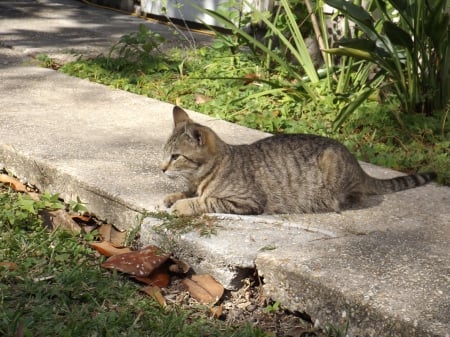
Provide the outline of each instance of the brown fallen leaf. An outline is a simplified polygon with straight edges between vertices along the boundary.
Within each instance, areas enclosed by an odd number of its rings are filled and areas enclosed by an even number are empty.
[[[185,287],[191,296],[201,303],[210,305],[214,304],[222,297],[224,290],[223,286],[214,279],[211,275],[207,274],[203,274],[199,275],[193,275],[191,279],[185,279],[181,282]]]
[[[210,304],[214,303],[214,297],[210,294],[202,287],[195,282],[190,279],[183,279],[181,283],[187,290],[192,297],[196,299],[199,303],[206,304]]]
[[[120,247],[124,245],[126,241],[128,235],[127,231],[121,231],[117,229],[112,225],[111,227],[110,236],[110,242],[117,247]]]
[[[124,273],[134,276],[144,277],[149,275],[156,269],[169,259],[171,253],[162,253],[158,247],[154,246],[149,246],[141,250],[122,254],[109,257],[107,261],[102,264],[102,267],[110,269],[115,269]]]
[[[216,299],[219,300],[222,296],[224,292],[224,287],[211,276],[212,275],[206,274],[194,274],[191,278],[192,280],[200,285],[205,289],[212,295],[218,298]]]
[[[0,263],[0,268],[4,268],[9,270],[11,271],[16,270],[18,266],[17,265],[16,263],[9,261],[3,261],[1,262]]]
[[[247,85],[255,81],[257,81],[261,79],[261,74],[250,73],[245,75],[244,76],[244,85]]]
[[[161,292],[161,290],[159,287],[155,286],[148,286],[141,288],[140,291],[144,292],[152,297],[163,307],[167,306],[166,305],[166,301],[164,297]]]
[[[206,96],[201,94],[196,93],[194,94],[195,98],[195,103],[198,104],[203,104],[212,100],[212,98]]]
[[[81,228],[71,217],[64,209],[54,210],[52,211],[44,209],[39,212],[39,213],[43,221],[46,226],[52,229],[61,228],[72,232],[77,233],[81,232]]]
[[[103,240],[111,242],[114,246],[118,247],[122,247],[125,243],[128,235],[126,231],[121,231],[115,228],[113,225],[109,224],[102,224],[98,229],[99,233]]]
[[[146,277],[141,277],[137,276],[133,277],[138,281],[146,284],[149,285],[157,286],[161,288],[164,288],[168,286],[170,282],[170,277],[166,265],[163,265],[163,266],[153,271],[150,275]]]
[[[98,232],[100,236],[104,241],[108,241],[109,242],[111,238],[111,231],[112,225],[110,224],[103,224],[98,228]]]
[[[116,255],[118,255],[131,252],[131,249],[127,247],[122,248],[118,248],[111,244],[111,243],[107,241],[103,241],[101,242],[93,242],[89,243],[90,246],[96,250],[101,254],[108,257]]]
[[[9,186],[14,190],[18,192],[27,192],[26,187],[26,186],[17,179],[12,177],[5,174],[0,174],[0,183],[3,183]]]
[[[212,318],[216,318],[217,319],[222,315],[223,311],[223,304],[218,305],[220,306],[215,306],[210,309]]]

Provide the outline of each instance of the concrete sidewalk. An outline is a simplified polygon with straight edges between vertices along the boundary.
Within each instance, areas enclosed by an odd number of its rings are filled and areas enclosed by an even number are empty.
[[[255,269],[263,277],[266,294],[290,310],[305,312],[320,323],[337,322],[344,316],[350,319],[350,336],[423,336],[444,337],[450,334],[450,188],[430,184],[424,187],[369,200],[365,209],[345,211],[341,214],[268,216],[218,216],[218,233],[208,238],[194,232],[178,236],[176,252],[199,272],[209,272],[229,288],[237,287],[242,276]],[[74,0],[27,1],[0,1],[0,166],[38,186],[42,190],[61,193],[68,198],[80,197],[92,211],[123,229],[128,229],[140,222],[142,211],[162,209],[162,196],[180,188],[162,174],[158,167],[163,145],[172,128],[171,105],[29,65],[29,57],[39,53],[46,53],[63,61],[75,54],[95,55],[106,51],[124,33],[135,31],[142,20],[127,15],[91,7]],[[192,113],[193,118],[212,127],[227,141],[237,143],[249,142],[267,136],[262,133],[201,115]],[[146,217],[142,226],[142,239],[147,242],[160,239],[150,228],[160,220]],[[364,168],[371,174],[380,177],[394,176],[396,172],[366,164]],[[170,36],[168,27],[146,22],[154,29]],[[205,43],[209,38],[198,35],[198,43]]]

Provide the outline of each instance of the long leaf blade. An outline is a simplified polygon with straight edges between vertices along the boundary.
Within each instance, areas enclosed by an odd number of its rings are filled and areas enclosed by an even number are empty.
[[[395,45],[397,45],[409,49],[413,48],[413,41],[410,35],[398,26],[390,21],[385,21],[383,27],[385,32],[390,41]]]
[[[345,47],[340,47],[342,48],[333,48],[325,50],[323,51],[336,55],[353,57],[357,59],[362,59],[367,60],[373,62],[375,62],[375,58],[373,57],[371,53],[363,50]]]
[[[375,91],[375,88],[367,87],[353,100],[340,111],[339,115],[338,115],[333,123],[333,127],[335,130],[340,127],[351,114]]]

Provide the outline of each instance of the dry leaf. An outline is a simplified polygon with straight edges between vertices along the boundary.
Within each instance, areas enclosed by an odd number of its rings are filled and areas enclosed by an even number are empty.
[[[72,232],[77,233],[81,232],[81,228],[71,217],[66,211],[62,209],[51,211],[44,209],[39,212],[39,213],[45,225],[50,228],[54,229],[59,227]]]
[[[210,309],[212,317],[217,319],[222,315],[223,311],[223,304],[218,305],[220,306],[215,306]]]
[[[194,274],[196,275],[192,275],[191,279],[195,282],[202,286],[205,289],[212,295],[216,297],[218,301],[222,296],[224,292],[224,287],[211,276],[212,275],[206,274]]]
[[[164,307],[166,306],[166,302],[164,297],[161,292],[161,290],[159,287],[155,286],[148,286],[141,288],[140,291],[144,292],[154,298],[160,305]]]
[[[157,286],[161,288],[164,288],[168,286],[170,281],[170,277],[168,273],[166,265],[161,267],[153,271],[150,275],[146,277],[141,277],[137,276],[133,277],[138,281],[146,284],[149,285]]]
[[[103,268],[113,269],[135,276],[144,277],[149,275],[156,269],[169,259],[171,253],[162,253],[158,247],[154,246],[149,246],[139,251],[135,251],[119,255],[111,256],[107,261],[102,264]]]
[[[127,237],[128,233],[125,231],[121,231],[117,229],[113,226],[111,226],[110,237],[110,242],[117,247],[121,247],[125,244]]]
[[[194,298],[199,302],[203,304],[209,304],[214,303],[214,297],[210,294],[203,288],[195,282],[190,279],[185,279],[182,281],[183,287],[184,285],[190,295]]]
[[[98,229],[99,234],[102,239],[109,242],[111,238],[111,231],[112,225],[108,224],[102,224]]]
[[[18,192],[27,192],[26,187],[26,186],[17,179],[9,176],[5,174],[0,174],[0,183],[3,183],[9,186],[14,190]]]
[[[0,262],[0,268],[5,268],[11,271],[14,270],[16,270],[18,266],[17,265],[16,263],[8,261],[2,261],[4,262]]]
[[[203,104],[212,100],[211,98],[204,95],[203,95],[196,93],[194,94],[195,98],[195,103],[198,104]]]
[[[211,275],[207,274],[203,274],[199,275],[193,275],[191,279],[183,279],[182,283],[193,298],[194,298],[199,302],[205,304],[214,304],[222,297],[224,290],[223,286],[214,279]]]
[[[252,73],[244,75],[245,81],[244,80],[244,85],[247,85],[255,81],[257,81],[261,79],[261,75],[259,74]]]
[[[90,246],[96,250],[101,254],[108,257],[116,255],[118,255],[131,252],[131,249],[127,247],[122,248],[118,248],[111,244],[111,243],[107,241],[103,241],[101,242],[93,242],[89,243]]]

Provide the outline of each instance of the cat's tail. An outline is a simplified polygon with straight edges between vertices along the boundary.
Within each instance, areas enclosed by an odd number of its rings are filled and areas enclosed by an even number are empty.
[[[426,173],[421,173],[410,175],[405,176],[401,176],[389,179],[378,179],[368,176],[366,183],[367,192],[370,194],[386,194],[422,186],[430,182],[436,178],[436,172],[428,172]]]

